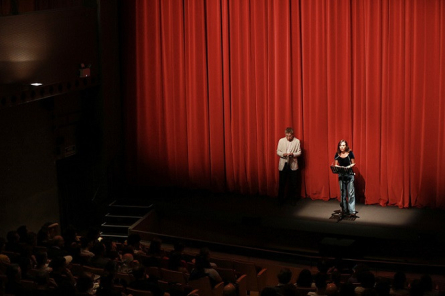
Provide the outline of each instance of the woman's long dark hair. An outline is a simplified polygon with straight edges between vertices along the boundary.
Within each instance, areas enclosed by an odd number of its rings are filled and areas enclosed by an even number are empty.
[[[342,139],[342,140],[339,141],[337,148],[337,154],[340,155],[341,153],[340,148],[339,148],[341,143],[344,142],[346,146],[345,151],[345,152],[349,152],[350,150],[349,146],[348,145],[347,141]]]

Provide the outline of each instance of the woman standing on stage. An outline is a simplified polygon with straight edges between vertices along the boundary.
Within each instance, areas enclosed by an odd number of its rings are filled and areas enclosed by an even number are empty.
[[[341,201],[340,205],[342,209],[342,215],[356,216],[355,205],[355,201],[354,174],[351,168],[350,172],[339,173],[339,184],[341,197]],[[342,140],[338,143],[337,152],[335,155],[335,167],[352,168],[355,164],[355,157],[353,153],[345,140]],[[346,199],[346,195],[348,195],[348,200]]]

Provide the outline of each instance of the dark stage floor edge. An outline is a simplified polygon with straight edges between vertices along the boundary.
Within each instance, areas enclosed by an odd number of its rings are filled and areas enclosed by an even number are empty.
[[[181,240],[194,247],[207,246],[225,252],[242,253],[284,260],[307,261],[317,260],[321,257],[340,258],[348,260],[371,262],[393,266],[396,270],[400,264],[415,269],[423,267],[443,269],[445,265],[445,211],[439,210],[410,208],[404,209],[374,205],[357,204],[358,218],[339,220],[335,213],[340,208],[337,200],[324,201],[305,198],[299,200],[295,203],[287,202],[283,205],[278,204],[275,198],[263,196],[250,196],[235,194],[218,194],[200,191],[188,191],[180,190],[160,191],[151,192],[149,200],[154,204],[153,210],[129,231],[138,233],[145,239],[149,240],[155,236],[159,236],[165,241]]]

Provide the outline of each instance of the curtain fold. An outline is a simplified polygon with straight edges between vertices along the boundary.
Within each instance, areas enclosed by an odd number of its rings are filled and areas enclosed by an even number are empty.
[[[325,200],[339,197],[337,177],[330,172],[329,166],[332,162],[339,140],[345,139],[356,156],[356,191],[359,202],[384,206],[445,208],[445,160],[444,129],[445,107],[444,72],[445,4],[439,0],[424,1],[416,0],[286,0],[139,0],[134,3],[122,3],[124,84],[127,134],[126,143],[128,180],[141,185],[166,185],[275,196],[278,188],[278,159],[276,149],[278,139],[284,136],[285,127],[294,126],[296,138],[301,139],[303,154],[299,161],[302,174],[302,196]]]

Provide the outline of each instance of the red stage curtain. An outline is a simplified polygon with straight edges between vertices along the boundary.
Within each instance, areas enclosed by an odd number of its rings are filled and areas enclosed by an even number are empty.
[[[123,60],[127,137],[127,160],[129,180],[142,185],[169,185],[275,196],[277,191],[278,170],[277,143],[286,126],[293,126],[303,148],[303,154],[300,160],[302,175],[302,195],[315,199],[338,198],[337,178],[329,170],[340,139],[346,139],[356,156],[356,183],[358,198],[367,204],[445,208],[445,146],[444,142],[445,94],[445,3],[440,0],[423,1],[417,0],[299,0],[141,0],[131,3],[123,2]]]

